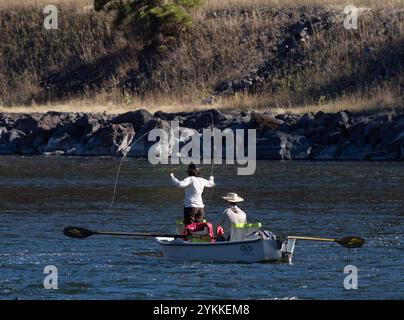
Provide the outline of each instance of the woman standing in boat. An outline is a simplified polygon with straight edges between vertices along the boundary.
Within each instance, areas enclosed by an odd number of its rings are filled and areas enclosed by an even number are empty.
[[[214,177],[212,176],[207,180],[200,177],[200,173],[198,169],[195,164],[191,163],[188,168],[188,177],[181,181],[176,178],[172,172],[171,175],[171,180],[173,184],[177,187],[181,188],[185,188],[184,211],[184,224],[185,226],[195,222],[202,222],[204,217],[204,206],[202,198],[202,194],[205,187],[215,187]]]

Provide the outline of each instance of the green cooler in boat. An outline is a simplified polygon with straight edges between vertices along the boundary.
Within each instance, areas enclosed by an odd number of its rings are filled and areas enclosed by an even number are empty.
[[[187,236],[187,239],[192,242],[211,242],[212,240],[210,236],[208,235],[189,235],[191,236]]]

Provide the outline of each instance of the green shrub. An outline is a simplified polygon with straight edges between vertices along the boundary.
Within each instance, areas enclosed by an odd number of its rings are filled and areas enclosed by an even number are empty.
[[[190,13],[191,9],[195,8],[201,4],[203,0],[94,0],[94,6],[96,11],[100,11],[115,12],[115,26],[121,26],[124,24],[134,26],[134,32],[139,34],[145,42],[157,48],[164,43],[174,39],[181,32],[191,25],[192,21]]]

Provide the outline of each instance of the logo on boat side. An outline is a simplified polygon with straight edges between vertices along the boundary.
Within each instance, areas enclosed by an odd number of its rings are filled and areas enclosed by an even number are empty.
[[[247,253],[248,254],[253,252],[254,250],[254,248],[252,246],[248,245],[242,245],[241,247],[240,245],[240,249],[243,253]]]
[[[181,164],[189,165],[190,163],[199,164],[218,164],[226,163],[227,164],[237,164],[242,165],[237,168],[237,175],[251,175],[255,173],[256,167],[256,129],[229,129],[221,130],[217,128],[208,129],[204,129],[199,132],[194,129],[179,127],[179,121],[171,121],[169,125],[162,128],[156,128],[150,131],[148,135],[148,141],[157,141],[149,150],[148,155],[149,162],[152,164]]]

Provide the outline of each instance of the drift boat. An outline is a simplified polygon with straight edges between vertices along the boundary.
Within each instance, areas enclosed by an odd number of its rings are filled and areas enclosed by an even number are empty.
[[[192,235],[187,238],[165,237],[155,237],[162,250],[165,258],[169,260],[192,261],[244,262],[259,262],[268,261],[291,262],[293,255],[295,240],[289,239],[283,240],[277,239],[273,233],[261,230],[262,225],[259,223],[235,224],[231,226],[230,241],[212,241],[208,231],[210,223],[202,223],[198,224],[208,226],[199,234],[201,238],[198,237],[198,232],[194,232],[195,236]],[[176,224],[176,229],[177,235],[184,234],[184,228],[182,220],[178,220]]]
[[[278,262],[291,262],[295,245],[295,239],[282,240],[270,239],[263,239],[257,238],[238,241],[199,242],[184,241],[184,239],[169,237],[155,237],[161,248],[166,259],[170,260],[191,261],[206,261],[229,262],[263,262],[267,261]]]

